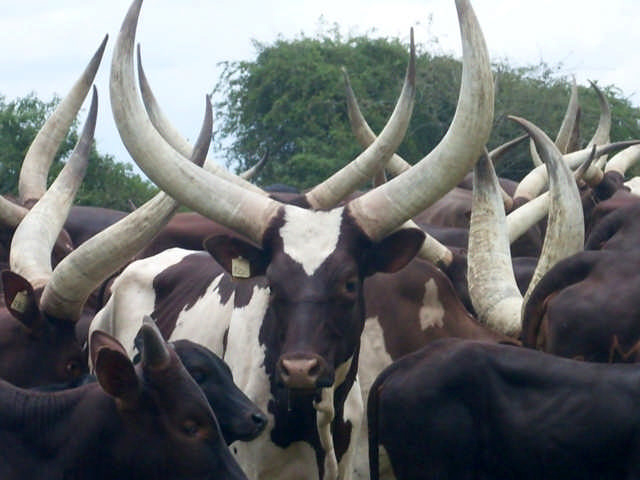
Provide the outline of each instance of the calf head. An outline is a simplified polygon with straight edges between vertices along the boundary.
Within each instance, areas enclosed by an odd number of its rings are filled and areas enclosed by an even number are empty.
[[[226,443],[230,444],[236,440],[247,441],[254,439],[263,431],[267,423],[267,419],[265,415],[236,385],[233,381],[231,370],[223,360],[208,349],[196,343],[186,340],[178,340],[172,343],[175,350],[187,370],[202,390],[217,418]]]
[[[116,462],[115,468],[123,473],[121,478],[246,479],[225,444],[216,419],[202,391],[184,367],[175,351],[163,339],[154,322],[147,316],[141,329],[141,362],[135,367],[123,347],[112,337],[101,331],[94,331],[90,339],[90,352],[96,375],[102,389],[116,400],[116,406],[123,423],[119,430],[115,444]]]
[[[311,392],[343,382],[350,365],[357,356],[360,338],[364,323],[364,304],[362,285],[364,278],[377,272],[393,272],[403,267],[415,254],[422,244],[425,234],[417,229],[400,230],[377,242],[371,241],[342,208],[324,212],[315,212],[284,206],[266,233],[262,249],[238,239],[224,236],[212,237],[205,242],[205,247],[218,262],[236,278],[264,275],[270,292],[269,304],[260,332],[260,342],[267,346],[266,368],[275,383],[290,390]]]
[[[42,312],[39,306],[39,301],[42,289],[34,290],[31,284],[20,275],[7,270],[2,272],[1,276],[4,293],[5,308],[0,309],[0,377],[18,386],[27,387],[56,383],[74,384],[88,371],[86,356],[75,334],[75,324],[71,321],[54,318]]]

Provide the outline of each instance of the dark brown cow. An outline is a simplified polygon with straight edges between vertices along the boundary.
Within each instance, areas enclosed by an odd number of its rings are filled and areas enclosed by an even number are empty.
[[[640,197],[625,191],[621,191],[608,201],[603,203],[598,212],[603,215],[598,219],[594,218],[594,225],[585,243],[585,250],[598,250],[602,249],[618,251],[623,254],[630,250],[637,249],[640,245]]]
[[[640,479],[638,396],[640,391],[638,366],[622,365],[606,365],[568,360],[529,349],[472,341],[449,339],[432,343],[423,349],[399,360],[381,374],[373,385],[368,403],[371,450],[372,479],[377,479],[377,453],[379,444],[387,451],[397,480],[478,479],[509,480],[586,480]]]
[[[636,300],[640,290],[635,272],[639,265],[640,259],[638,246],[640,238],[640,224],[637,220],[640,209],[640,198],[620,189],[611,198],[596,206],[595,210],[604,215],[594,225],[585,243],[585,251],[576,254],[560,262],[545,275],[533,292],[523,311],[523,341],[525,345],[540,348],[548,352],[567,357],[602,362],[622,361],[633,362],[640,360],[640,325]]]
[[[234,383],[230,369],[225,362],[207,348],[187,340],[179,340],[170,343],[187,371],[196,382],[203,392],[217,419],[224,438],[228,445],[238,440],[247,441],[254,439],[264,430],[267,420],[265,414],[258,409]],[[36,391],[54,392],[73,388],[96,381],[96,377],[92,375],[85,375],[72,382],[34,387]],[[136,340],[136,348],[138,352],[133,360],[134,364],[139,362],[142,349],[142,335],[137,335]]]
[[[42,300],[43,292],[52,274],[50,263],[51,252],[55,239],[86,170],[97,114],[97,94],[95,90],[86,124],[71,157],[48,191],[33,207],[17,228],[13,238],[10,262],[13,271],[4,270],[1,275],[4,304],[0,311],[0,377],[17,385],[25,387],[53,383],[73,382],[87,371],[87,363],[75,334],[75,320],[52,315],[49,309],[53,306]],[[52,226],[42,225],[43,219]]]
[[[523,312],[523,344],[565,357],[601,362],[618,361],[640,361],[640,306],[637,301],[640,290],[640,280],[637,274],[640,264],[640,250],[636,248],[628,252],[609,250],[580,252],[560,262],[547,272],[532,292]]]
[[[246,479],[226,447],[216,419],[201,390],[183,367],[177,355],[163,339],[151,320],[142,327],[142,359],[139,367],[134,367],[120,344],[114,338],[97,331],[90,340],[90,350],[98,382],[63,392],[45,393],[22,390],[0,380],[0,477],[5,480],[40,479],[150,480],[171,479]]]

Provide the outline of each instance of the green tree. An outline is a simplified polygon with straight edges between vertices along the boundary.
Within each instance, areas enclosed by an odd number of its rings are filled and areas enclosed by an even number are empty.
[[[56,97],[47,103],[38,99],[34,94],[8,102],[0,95],[0,193],[16,195],[18,178],[23,158],[35,136],[59,101]],[[99,206],[123,210],[130,210],[130,201],[137,205],[142,204],[158,190],[154,186],[133,172],[131,165],[116,162],[112,155],[98,153],[94,145],[91,152],[89,164],[85,178],[76,199],[77,204]],[[77,125],[74,124],[59,148],[49,174],[50,183],[59,172],[73,149],[78,137]]]
[[[398,39],[371,38],[364,36],[342,38],[335,28],[311,38],[300,36],[292,40],[279,39],[270,45],[255,42],[257,53],[255,61],[224,63],[225,71],[213,90],[221,100],[216,103],[216,115],[221,124],[216,134],[217,149],[223,148],[228,167],[241,171],[253,165],[263,151],[270,150],[270,162],[258,179],[261,184],[283,182],[303,188],[316,184],[355,157],[360,151],[350,131],[346,111],[341,66],[346,67],[362,110],[374,131],[380,131],[392,111],[401,88],[408,57],[408,46]],[[551,67],[544,63],[525,67],[513,67],[503,61],[495,63],[496,95],[495,121],[488,148],[493,148],[521,134],[521,130],[506,115],[518,115],[533,121],[554,139],[568,104],[571,83],[568,78],[559,74],[561,66]],[[407,135],[398,153],[411,163],[415,163],[433,148],[445,133],[453,117],[459,90],[461,62],[450,56],[432,54],[418,44],[416,105]],[[640,138],[640,129],[637,123],[640,113],[614,86],[601,86],[610,101],[614,119],[611,140]],[[580,87],[582,137],[585,144],[596,128],[600,112],[596,96],[590,88]],[[522,144],[498,169],[499,174],[518,180],[531,169],[531,162],[527,144]]]

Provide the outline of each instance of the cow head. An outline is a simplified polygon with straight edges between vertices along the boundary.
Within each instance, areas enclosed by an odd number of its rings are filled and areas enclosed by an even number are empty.
[[[205,247],[220,264],[237,279],[265,275],[270,293],[269,307],[261,330],[261,342],[267,345],[266,351],[272,356],[267,360],[277,383],[290,389],[309,390],[332,386],[336,380],[336,370],[352,361],[357,353],[364,320],[362,285],[364,278],[378,272],[393,272],[399,270],[416,254],[424,239],[424,233],[417,229],[399,230],[376,242],[367,237],[343,208],[321,213],[285,205],[267,233],[263,247],[259,248],[236,238],[224,236],[212,237],[205,242]]]
[[[86,356],[76,337],[74,323],[52,317],[42,312],[39,306],[39,300],[42,289],[35,290],[29,282],[21,276],[10,271],[3,271],[1,276],[6,309],[0,310],[0,361],[2,377],[16,385],[26,387],[51,383],[75,383],[83,375],[87,373]]]
[[[93,332],[90,339],[90,352],[98,381],[103,390],[115,399],[117,408],[126,428],[118,427],[116,447],[118,467],[129,478],[162,478],[211,479],[215,478],[246,479],[224,443],[217,421],[202,391],[183,366],[177,354],[163,339],[153,320],[147,317],[141,329],[141,363],[134,367],[125,350],[117,340],[101,331]]]
[[[201,388],[218,419],[222,433],[228,445],[237,440],[248,441],[258,436],[266,427],[267,419],[264,413],[235,385],[230,368],[223,360],[208,349],[196,343],[186,340],[178,340],[172,343],[175,350],[187,370]],[[141,336],[136,336],[136,344],[140,350],[139,343]]]

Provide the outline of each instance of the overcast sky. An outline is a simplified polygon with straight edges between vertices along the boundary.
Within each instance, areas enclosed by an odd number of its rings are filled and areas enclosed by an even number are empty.
[[[321,22],[339,25],[343,33],[367,33],[374,30],[377,35],[407,39],[410,27],[415,27],[416,42],[426,44],[437,37],[439,52],[461,55],[454,0],[326,0],[311,2],[296,0],[238,0],[233,2],[217,0],[147,0],[143,5],[137,39],[142,45],[144,66],[157,98],[166,114],[185,137],[193,139],[197,134],[203,113],[204,95],[212,89],[220,71],[216,64],[222,61],[253,60],[256,53],[251,40],[269,44],[278,36],[291,39],[301,32],[311,36],[318,31]],[[535,64],[542,60],[552,65],[562,62],[562,74],[574,74],[579,84],[585,85],[590,78],[602,85],[615,84],[636,105],[640,105],[640,54],[637,50],[640,43],[640,2],[636,0],[539,0],[533,1],[499,0],[474,0],[473,4],[483,30],[492,60],[507,60],[513,65]],[[130,161],[113,123],[108,96],[108,72],[113,45],[122,20],[130,4],[130,0],[25,0],[18,2],[0,1],[3,7],[0,22],[0,92],[8,101],[34,91],[41,100],[50,100],[54,94],[64,95],[81,72],[106,33],[111,37],[96,82],[100,97],[100,109],[96,137],[99,152],[114,154],[119,161]]]

